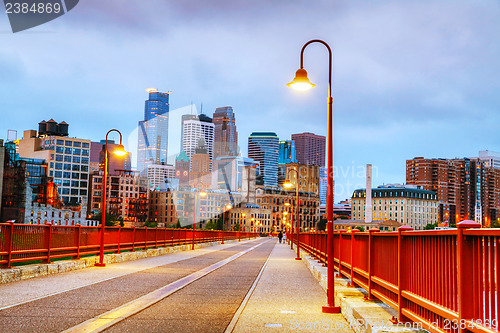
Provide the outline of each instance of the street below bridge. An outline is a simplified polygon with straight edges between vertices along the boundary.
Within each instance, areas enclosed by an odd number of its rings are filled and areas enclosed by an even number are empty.
[[[351,331],[341,315],[323,314],[320,307],[326,302],[326,295],[303,263],[294,259],[294,253],[287,245],[278,243],[276,239],[262,238],[254,240],[215,246],[156,257],[53,275],[0,285],[0,332],[247,332],[306,330],[311,323],[329,322],[334,331]]]

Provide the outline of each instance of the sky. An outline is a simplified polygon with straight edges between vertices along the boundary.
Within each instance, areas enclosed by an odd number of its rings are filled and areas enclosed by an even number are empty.
[[[500,97],[500,2],[491,0],[339,1],[335,0],[213,1],[191,0],[82,0],[72,11],[52,21],[24,32],[12,33],[6,13],[0,13],[0,138],[6,139],[8,129],[17,130],[19,139],[24,130],[37,129],[38,121],[51,119],[68,122],[70,136],[102,141],[108,129],[117,128],[124,134],[128,149],[135,155],[137,122],[143,118],[146,88],[154,87],[161,91],[170,91],[171,126],[175,125],[181,113],[201,111],[211,116],[218,106],[232,106],[235,112],[241,151],[246,156],[248,135],[254,131],[274,131],[282,140],[289,139],[292,133],[310,132],[326,136],[326,107],[328,68],[328,54],[323,45],[311,44],[305,52],[304,66],[316,88],[307,92],[298,93],[286,87],[299,67],[300,48],[310,39],[323,39],[333,48],[335,202],[350,197],[354,189],[365,187],[365,165],[370,162],[374,169],[373,185],[405,182],[405,160],[420,156],[431,158],[475,157],[479,150],[499,151]],[[169,141],[173,152],[180,144],[173,139]]]

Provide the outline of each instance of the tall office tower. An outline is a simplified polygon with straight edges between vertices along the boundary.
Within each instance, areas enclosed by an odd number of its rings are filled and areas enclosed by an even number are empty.
[[[167,162],[168,144],[168,130],[169,108],[169,96],[170,92],[163,93],[154,88],[150,88],[146,90],[149,94],[149,99],[145,101],[144,120],[138,122],[138,149],[137,168],[139,172],[144,173],[147,169],[147,164],[159,164],[162,162]]]
[[[291,138],[295,143],[297,158],[298,163],[302,164],[311,165],[325,166],[325,158],[326,136],[317,135],[312,133],[305,132],[305,133],[296,134],[292,134]]]
[[[275,132],[253,132],[248,138],[248,157],[260,162],[260,174],[263,176],[264,186],[269,187],[274,187],[278,186],[278,169],[279,147],[279,139]]]
[[[279,141],[279,158],[278,163],[281,164],[297,163],[295,144],[296,143],[292,140],[287,140],[283,141]]]
[[[198,115],[182,115],[182,126],[181,137],[182,149],[191,160],[199,143],[200,139],[203,139],[205,148],[209,156],[210,170],[211,172],[213,159],[214,137],[214,133],[215,125],[212,123],[212,119],[204,114]]]
[[[58,123],[51,119],[47,122],[43,121],[39,123],[39,128],[38,133],[34,130],[30,130],[24,131],[23,138],[19,142],[19,156],[25,158],[44,159],[48,165],[47,172],[47,176],[52,178],[57,187],[60,196],[65,204],[70,205],[78,205],[81,201],[83,197],[87,198],[88,192],[90,140],[74,138],[68,137],[68,124],[64,122]]]
[[[229,106],[216,108],[213,117],[213,122],[215,125],[214,157],[215,158],[223,156],[237,156],[239,152],[238,145],[238,138],[237,129],[235,123],[235,116],[231,106]]]
[[[196,149],[191,159],[191,171],[189,175],[189,182],[190,186],[200,189],[208,189],[211,187],[210,162],[208,152],[205,146],[204,139],[200,138]]]

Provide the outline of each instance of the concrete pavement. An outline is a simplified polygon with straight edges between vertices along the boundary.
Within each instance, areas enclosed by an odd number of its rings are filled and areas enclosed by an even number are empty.
[[[339,314],[322,314],[322,306],[326,304],[326,294],[317,281],[302,261],[295,260],[296,252],[291,250],[289,245],[277,243],[276,244],[246,304],[241,305],[242,311],[240,315],[235,317],[226,332],[280,332],[303,331],[315,332],[320,331],[345,332],[352,332],[348,322]]]

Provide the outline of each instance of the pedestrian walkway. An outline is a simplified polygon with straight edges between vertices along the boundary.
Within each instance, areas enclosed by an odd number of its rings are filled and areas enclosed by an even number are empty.
[[[291,250],[289,245],[277,242],[266,264],[261,272],[261,276],[254,285],[255,288],[247,300],[240,306],[239,313],[236,314],[226,332],[276,332],[303,331],[318,332],[316,331],[352,332],[348,323],[341,314],[322,314],[322,307],[327,301],[326,294],[319,284],[302,261],[295,260],[296,252]]]

